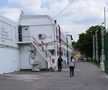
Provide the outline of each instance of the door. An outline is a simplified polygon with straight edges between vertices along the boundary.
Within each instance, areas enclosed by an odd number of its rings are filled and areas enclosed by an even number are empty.
[[[30,41],[30,35],[29,26],[23,26],[22,29],[22,38],[24,42],[26,41]]]

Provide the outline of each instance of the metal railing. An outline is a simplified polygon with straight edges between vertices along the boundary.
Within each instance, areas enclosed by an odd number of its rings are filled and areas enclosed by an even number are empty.
[[[48,63],[48,67],[50,67],[51,63],[50,63],[52,55],[50,53],[47,49],[45,49],[43,44],[38,42],[36,38],[35,37],[31,37],[31,41],[32,43],[41,55],[47,62]]]

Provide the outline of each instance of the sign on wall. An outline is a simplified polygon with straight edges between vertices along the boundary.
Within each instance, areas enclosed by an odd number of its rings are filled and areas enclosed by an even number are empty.
[[[11,25],[7,23],[0,21],[0,44],[10,46],[16,47],[17,46],[16,43],[16,33],[17,27]]]

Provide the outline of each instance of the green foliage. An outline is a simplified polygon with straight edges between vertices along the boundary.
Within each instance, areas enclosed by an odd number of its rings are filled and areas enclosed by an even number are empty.
[[[92,55],[93,49],[93,34],[94,36],[96,31],[100,31],[103,27],[98,25],[94,26],[91,26],[86,32],[79,35],[79,39],[77,43],[77,45],[81,53],[87,57],[92,57],[93,53]],[[101,39],[100,38],[100,40],[101,40]]]

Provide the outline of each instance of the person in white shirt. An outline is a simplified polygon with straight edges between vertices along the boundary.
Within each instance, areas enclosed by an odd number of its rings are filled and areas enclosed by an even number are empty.
[[[72,56],[71,59],[69,63],[70,75],[70,77],[74,76],[74,71],[75,65],[75,61]]]

